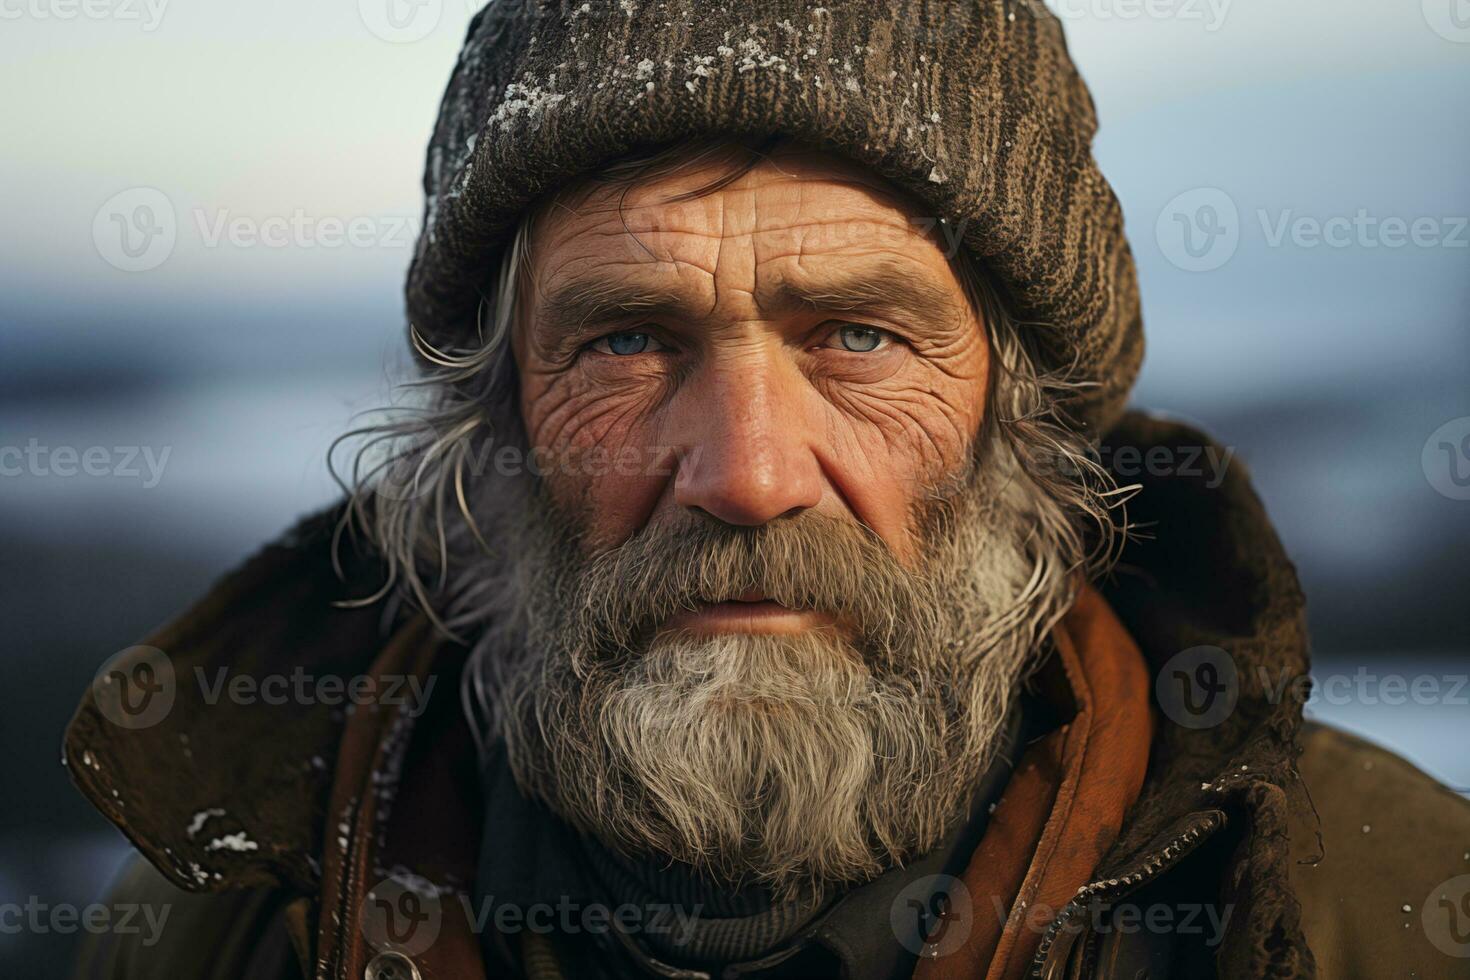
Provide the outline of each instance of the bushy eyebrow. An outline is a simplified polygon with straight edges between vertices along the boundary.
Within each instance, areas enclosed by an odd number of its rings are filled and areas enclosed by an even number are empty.
[[[541,298],[533,329],[550,346],[562,347],[580,342],[609,323],[633,316],[687,320],[704,318],[709,311],[698,309],[685,290],[671,284],[667,287],[642,283],[615,276],[593,275],[574,279],[554,288]]]
[[[883,313],[920,327],[927,325],[948,327],[958,322],[963,313],[962,299],[955,292],[915,275],[913,271],[885,263],[876,267],[840,271],[830,275],[814,274],[799,279],[783,279],[756,295],[763,309],[771,312],[814,311]]]
[[[767,315],[798,312],[868,313],[887,316],[922,327],[952,328],[963,317],[963,298],[955,292],[917,276],[910,270],[886,263],[873,267],[846,269],[828,273],[812,271],[799,278],[785,277],[757,289],[756,299]],[[634,317],[690,322],[706,319],[710,313],[707,303],[699,302],[678,284],[647,284],[617,276],[589,275],[556,286],[541,298],[533,329],[546,346],[560,349],[581,343],[610,324]]]

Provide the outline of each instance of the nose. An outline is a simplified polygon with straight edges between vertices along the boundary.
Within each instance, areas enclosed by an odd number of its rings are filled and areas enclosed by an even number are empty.
[[[739,368],[703,368],[681,388],[674,413],[679,459],[673,497],[678,506],[701,511],[727,524],[756,526],[818,506],[824,483],[821,466],[809,440],[802,399],[803,378],[785,376],[777,365],[743,365]]]

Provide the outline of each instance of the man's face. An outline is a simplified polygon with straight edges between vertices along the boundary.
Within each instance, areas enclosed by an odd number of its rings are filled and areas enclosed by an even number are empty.
[[[529,292],[513,338],[530,445],[556,459],[582,460],[592,448],[606,453],[607,465],[569,465],[548,476],[546,489],[556,503],[576,517],[591,551],[619,545],[640,529],[694,511],[730,525],[757,526],[807,511],[867,526],[900,561],[912,562],[918,545],[909,519],[919,493],[963,467],[982,417],[989,360],[983,327],[955,277],[931,222],[848,164],[813,152],[790,150],[767,160],[725,187],[689,201],[667,202],[720,176],[718,165],[644,183],[626,195],[603,189],[569,208],[553,207],[531,235]],[[819,624],[821,614],[752,602],[706,605],[675,624],[698,632],[796,632]]]
[[[734,881],[858,880],[923,851],[962,813],[972,786],[991,757],[1018,678],[1059,595],[1067,568],[1039,543],[1039,505],[1004,448],[978,446],[989,366],[986,333],[930,228],[875,182],[831,159],[785,152],[713,192],[670,202],[729,173],[716,165],[634,187],[573,198],[538,221],[529,240],[529,288],[512,335],[530,446],[555,464],[527,500],[489,490],[485,513],[499,515],[507,572],[477,592],[505,607],[476,656],[478,675],[519,784],[573,824],[626,852],[678,859]]]

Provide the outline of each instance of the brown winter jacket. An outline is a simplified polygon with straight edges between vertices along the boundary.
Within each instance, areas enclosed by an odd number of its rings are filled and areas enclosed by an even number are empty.
[[[445,900],[434,943],[406,958],[375,957],[360,912],[377,881],[404,872],[471,894],[482,814],[475,756],[457,693],[464,648],[436,642],[421,619],[330,605],[373,588],[371,561],[338,580],[328,559],[330,518],[317,518],[254,558],[184,616],[145,641],[169,654],[176,701],[162,722],[129,731],[112,724],[89,691],[66,734],[65,759],[82,791],[144,855],[117,886],[116,901],[170,903],[168,928],[157,946],[117,935],[92,940],[80,969],[84,977],[332,978],[401,977],[557,976],[554,936],[502,936],[507,963],[488,965],[460,903]],[[1217,487],[1199,458],[1211,442],[1187,427],[1130,413],[1107,440],[1112,450],[1164,448],[1172,465],[1144,476],[1129,516],[1148,529],[1100,589],[1150,662],[1160,713],[1142,793],[1094,877],[1045,929],[1030,973],[1044,977],[1470,977],[1470,808],[1469,804],[1407,763],[1356,738],[1302,722],[1299,678],[1308,671],[1302,597],[1294,572],[1238,462]],[[290,673],[299,665],[315,676],[408,675],[433,691],[420,718],[377,706],[352,711],[203,700],[200,688],[217,683],[220,669],[255,677]],[[1130,927],[1121,910],[1205,907],[1227,914],[1222,942],[1206,944],[1210,929]],[[1172,686],[1180,676],[1227,684],[1226,707],[1200,725],[1186,712],[1198,703]],[[1216,647],[1208,676],[1176,654]]]

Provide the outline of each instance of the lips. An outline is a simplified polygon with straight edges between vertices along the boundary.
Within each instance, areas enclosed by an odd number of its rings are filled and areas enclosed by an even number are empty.
[[[770,599],[762,591],[752,590],[725,601],[701,604],[693,610],[684,610],[670,618],[665,625],[665,630],[704,634],[746,633],[751,634],[788,634],[833,625],[832,617],[811,609],[794,609]]]

